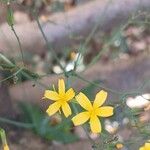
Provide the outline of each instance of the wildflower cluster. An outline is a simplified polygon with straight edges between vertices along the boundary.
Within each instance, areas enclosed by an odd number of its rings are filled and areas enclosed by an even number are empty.
[[[69,117],[72,113],[72,111],[69,104],[74,97],[76,101],[83,109],[83,112],[81,112],[72,118],[73,124],[76,126],[81,125],[88,121],[89,121],[90,127],[92,132],[95,133],[100,133],[102,129],[99,117],[108,117],[113,115],[113,107],[109,106],[102,106],[106,100],[107,96],[107,92],[106,92],[102,90],[96,94],[96,96],[94,102],[92,103],[85,94],[81,92],[75,96],[75,93],[73,89],[71,88],[66,91],[65,86],[64,80],[63,79],[59,79],[58,84],[58,90],[57,92],[54,87],[54,90],[55,91],[50,90],[46,90],[44,94],[44,99],[49,99],[53,101],[54,101],[49,107],[46,112],[47,112],[49,116],[51,116],[57,112],[59,111],[60,112],[62,111],[64,113],[65,117]]]

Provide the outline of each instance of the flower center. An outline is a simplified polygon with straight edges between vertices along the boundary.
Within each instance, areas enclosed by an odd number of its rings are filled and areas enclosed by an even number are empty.
[[[94,108],[89,111],[91,117],[96,115],[96,108],[95,110]]]
[[[61,98],[59,100],[61,104],[62,104],[67,101],[66,100],[65,94],[63,95],[58,96]]]

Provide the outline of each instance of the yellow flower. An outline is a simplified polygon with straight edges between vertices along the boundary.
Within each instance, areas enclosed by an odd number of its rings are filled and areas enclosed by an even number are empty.
[[[116,146],[117,149],[122,149],[123,148],[123,144],[121,143],[117,143]]]
[[[7,144],[5,144],[3,148],[3,150],[9,150],[9,148]]]
[[[90,127],[92,132],[95,133],[100,133],[101,131],[101,124],[99,118],[100,117],[108,117],[113,115],[113,107],[109,106],[105,106],[101,107],[105,101],[107,97],[107,92],[103,91],[98,92],[92,105],[90,101],[84,94],[80,92],[76,97],[77,102],[87,111],[82,112],[78,114],[74,117],[73,116],[72,120],[75,126],[81,125],[82,124],[89,120]]]
[[[50,105],[46,112],[47,112],[49,116],[53,115],[54,114],[58,111],[61,109],[59,108],[61,108],[65,116],[66,117],[67,117],[72,114],[71,109],[68,103],[73,97],[74,99],[75,94],[74,90],[71,88],[65,92],[65,84],[63,79],[59,79],[58,84],[58,92],[49,90],[46,90],[44,94],[44,98],[51,99],[53,102],[54,100],[54,103]]]
[[[147,144],[146,142],[144,146],[139,148],[139,150],[150,150],[150,143],[147,142]]]

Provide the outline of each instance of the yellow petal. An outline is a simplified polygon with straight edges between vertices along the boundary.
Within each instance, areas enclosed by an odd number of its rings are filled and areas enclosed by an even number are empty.
[[[71,88],[66,92],[65,97],[66,97],[66,101],[68,101],[74,98],[75,94],[74,90]]]
[[[144,147],[140,147],[139,150],[145,150]]]
[[[101,91],[97,93],[94,101],[93,107],[97,108],[101,106],[101,104],[102,106],[105,101],[107,97],[107,92],[106,92],[102,90]]]
[[[60,95],[63,95],[65,92],[65,84],[63,79],[59,79],[58,84],[58,90]]]
[[[60,108],[61,104],[58,102],[54,102],[53,104],[49,106],[49,107],[46,111],[48,114],[50,116],[56,113]]]
[[[51,100],[55,100],[55,101],[59,99],[59,97],[58,93],[54,91],[46,90],[44,94],[44,98],[51,99]]]
[[[117,143],[116,146],[116,148],[120,150],[121,149],[124,147],[122,143]]]
[[[4,145],[4,150],[9,150],[9,148],[7,144]]]
[[[145,143],[145,150],[150,150],[150,143]]]
[[[62,110],[65,116],[66,117],[67,117],[72,114],[71,109],[68,103],[66,102],[64,102],[62,106]]]
[[[76,116],[72,118],[72,120],[75,126],[77,126],[83,124],[90,118],[89,113],[90,112],[82,112],[76,115]]]
[[[92,105],[90,101],[86,96],[87,95],[84,95],[81,91],[76,97],[76,99],[81,106],[85,109],[87,110],[91,110],[92,109]]]
[[[90,127],[92,132],[95,133],[100,133],[101,131],[101,124],[98,117],[96,116],[92,116],[90,119]]]
[[[101,107],[96,110],[96,115],[100,116],[101,117],[108,117],[113,115],[113,107],[109,106],[103,106],[105,107]]]

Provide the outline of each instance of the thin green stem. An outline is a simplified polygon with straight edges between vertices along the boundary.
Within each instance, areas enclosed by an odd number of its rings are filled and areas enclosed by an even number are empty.
[[[0,129],[0,135],[2,142],[3,147],[4,149],[9,149],[8,146],[6,136],[5,130],[1,128]],[[6,147],[7,147],[8,148],[6,148]]]
[[[100,85],[96,83],[90,81],[86,79],[80,75],[79,75],[76,73],[74,73],[74,76],[83,81],[87,83],[92,84],[98,87],[108,91],[112,93],[116,94],[120,96],[120,99],[124,99],[124,97],[131,95],[140,95],[142,93],[142,89],[148,84],[150,83],[150,79],[145,80],[141,86],[136,89],[131,91],[132,90],[128,91],[125,91],[123,92],[111,89]]]
[[[10,124],[18,127],[25,128],[32,128],[35,126],[33,124],[29,123],[24,123],[11,120],[4,118],[0,117],[0,122]]]
[[[38,81],[28,74],[26,72],[22,71],[23,76],[29,79],[29,80],[33,80],[36,84],[37,83],[44,88],[48,89],[47,88],[49,87],[44,84]]]
[[[0,128],[0,135],[2,142],[3,145],[7,144],[6,136],[5,131],[4,129]]]
[[[93,58],[91,62],[87,65],[85,70],[86,70],[97,62],[102,55],[104,51],[107,51],[105,50],[109,48],[108,47],[112,44],[113,40],[113,38],[112,36],[109,40],[108,42],[107,40],[107,45],[102,48],[97,55]],[[121,32],[127,27],[128,23],[124,25],[117,31],[117,33]]]
[[[91,144],[93,145],[97,144],[95,142],[90,136],[85,125],[82,126],[82,127],[84,130],[88,138],[89,139]]]
[[[21,56],[23,64],[24,67],[25,65],[24,56],[22,46],[19,38],[14,28],[14,26],[11,26],[11,28],[18,42],[20,51],[21,52]]]
[[[92,145],[96,145],[95,144],[94,140],[90,137],[88,132],[87,131],[86,127],[84,125],[83,128],[88,138]],[[77,108],[76,107],[74,102],[72,102],[72,106],[75,113],[76,114],[80,113],[79,112]],[[70,79],[69,78],[71,77],[67,77],[67,87],[70,87]]]
[[[105,17],[105,13],[110,5],[109,4],[110,4],[112,0],[109,0],[108,4],[105,5],[104,11],[102,13],[100,19],[99,19],[90,33],[87,37],[84,43],[80,46],[79,50],[79,54],[75,63],[74,69],[76,69],[79,59],[81,57],[81,53],[83,56],[85,52],[85,48],[91,40],[93,36],[96,32],[99,27],[101,26],[103,21],[102,21]]]
[[[12,18],[11,17],[10,22],[8,22],[9,26],[11,27],[11,29],[13,32],[16,38],[19,45],[19,50],[20,48],[21,55],[23,66],[25,66],[24,58],[22,46],[19,38],[14,28],[13,19],[13,15],[11,16]],[[7,10],[8,12],[12,12],[11,3],[11,2],[12,1],[8,0],[7,5]],[[9,13],[9,15],[10,15],[10,14]]]
[[[20,69],[11,75],[2,80],[0,80],[0,84],[1,83],[8,80],[9,79],[13,78],[15,76],[23,70],[23,68],[20,68]]]
[[[92,60],[86,67],[86,69],[84,71],[86,70],[97,62],[102,55],[104,51],[106,51],[108,49],[109,45],[113,44],[113,38],[112,36],[109,40],[108,42],[107,40],[107,45],[102,48],[99,52]],[[141,25],[146,24],[148,25],[150,23],[146,21],[135,21],[135,19],[140,15],[138,14],[139,15],[131,15],[128,20],[127,23],[126,22],[123,26],[122,24],[119,30],[117,30],[117,33],[121,32],[129,25],[134,23],[135,24],[143,24]],[[134,20],[133,21],[133,16],[134,16]]]
[[[90,83],[88,84],[92,84],[96,86],[104,89],[115,94],[120,94],[118,95],[122,94],[122,93],[112,89],[102,86],[101,86],[98,84],[90,81],[86,79],[80,75],[79,76],[76,72],[76,74],[74,74],[74,76],[85,82]]]
[[[0,54],[0,62],[2,60],[3,61],[7,64],[11,66],[9,67],[14,67],[15,65],[7,58],[1,53]]]
[[[52,47],[51,47],[47,38],[43,30],[39,20],[38,16],[36,12],[34,12],[35,19],[38,25],[39,29],[41,32],[47,46],[48,50],[50,50],[53,55],[55,58],[58,64],[65,74],[65,69],[64,68],[60,62],[59,59],[56,54]]]

